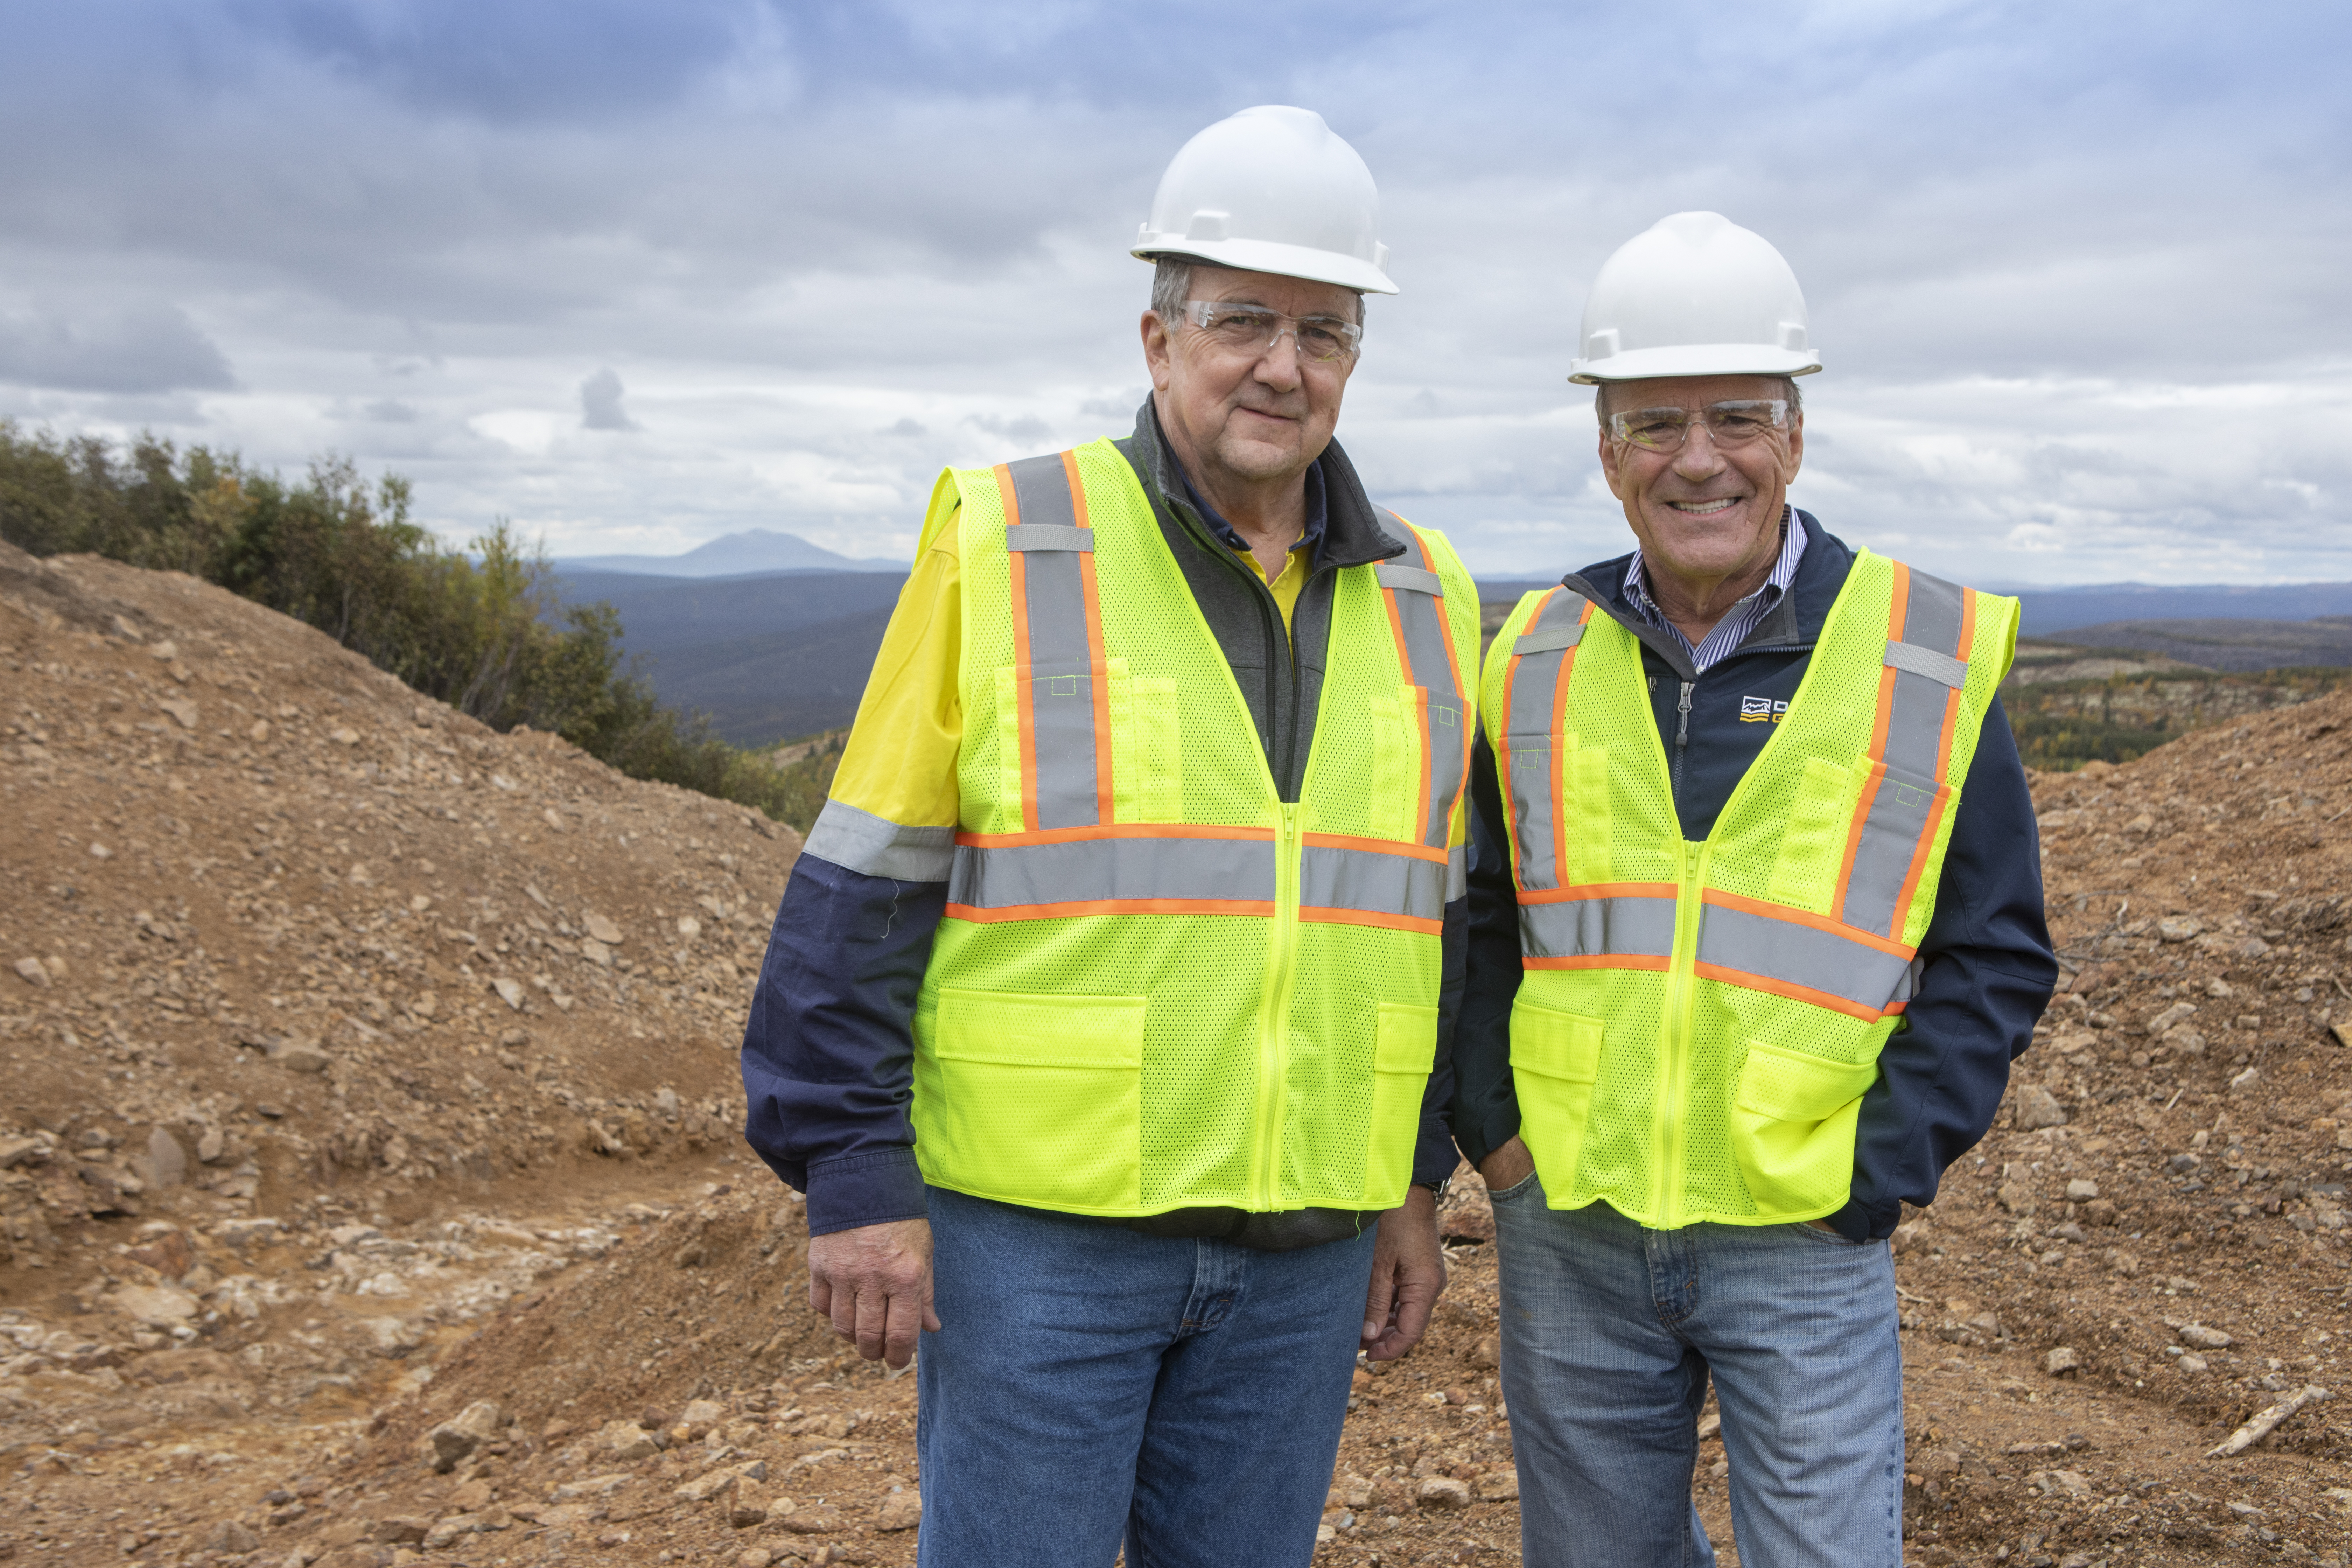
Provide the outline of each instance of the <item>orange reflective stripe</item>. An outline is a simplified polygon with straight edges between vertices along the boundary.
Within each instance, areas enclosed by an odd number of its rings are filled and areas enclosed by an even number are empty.
[[[1442,865],[1449,863],[1449,852],[1445,849],[1395,840],[1367,837],[1357,836],[1310,832],[1303,836],[1303,842],[1308,847],[1349,849],[1370,853],[1407,858]],[[1249,833],[1271,835],[1271,830],[1247,829]]]
[[[1630,954],[1593,954],[1556,957],[1523,957],[1522,965],[1525,970],[1591,970],[1612,969],[1665,972],[1670,969],[1673,962],[1670,956]]]
[[[1916,950],[1909,944],[1804,910],[1710,888],[1702,891],[1704,903],[1806,927],[1906,959]]]
[[[1444,928],[1444,919],[1425,919],[1404,915],[1328,907],[1302,905],[1298,917],[1303,923],[1340,924],[1401,931],[1423,935],[1441,935]]]
[[[1765,993],[1843,1014],[1861,1020],[1874,1022],[1901,1009],[1897,1007],[1885,1009],[1874,1008],[1829,993],[1799,984],[1698,962],[1693,971],[1701,977],[1743,989]]]
[[[1087,900],[1050,904],[986,908],[951,903],[945,905],[946,917],[975,923],[995,923],[1022,921],[1122,915],[1206,915],[1272,918],[1276,910],[1272,901],[1235,900],[1195,900],[1167,899],[1141,899],[1129,900]]]
[[[1095,753],[1098,821],[1108,825],[1115,820],[1115,794],[1106,658],[1094,556],[1090,551],[1081,557],[1081,577],[1092,679],[1091,691],[1095,714]],[[1082,529],[1091,529],[1083,482],[1074,448],[1061,454],[1068,483],[1075,525]]]
[[[1122,824],[1101,827],[1088,826],[1003,834],[974,834],[959,831],[954,837],[955,845],[981,848],[1008,847],[1122,838],[1184,838],[1274,841],[1274,829],[1243,826],[1178,824]]]
[[[1522,891],[1517,900],[1524,906],[1589,900],[1638,898],[1676,900],[1679,890],[1675,883],[1617,882],[1583,884],[1564,888]]]
[[[1022,821],[1033,830],[1038,824],[1036,796],[1035,721],[1032,683],[1024,679],[1018,681],[1018,717]],[[1033,666],[1030,648],[1025,552],[1011,552],[1008,560],[1015,671],[1026,671]],[[1008,529],[1020,523],[1019,501],[1008,464],[999,464],[993,469]]]

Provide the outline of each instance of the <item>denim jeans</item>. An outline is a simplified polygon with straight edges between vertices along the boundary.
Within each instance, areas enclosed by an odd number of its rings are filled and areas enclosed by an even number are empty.
[[[1699,1415],[1712,1375],[1721,1416],[1734,1532],[1742,1568],[1899,1568],[1903,1440],[1897,1304],[1889,1247],[1854,1243],[1806,1225],[1644,1229],[1601,1202],[1575,1211],[1549,1210],[1537,1176],[1494,1195],[1502,1310],[1501,1369],[1519,1478],[1524,1562],[1532,1568],[1663,1568],[1713,1564],[1716,1557],[1690,1500]]]
[[[920,1339],[917,1442],[923,1507],[918,1561],[925,1568],[1110,1568],[1124,1538],[1129,1568],[1295,1568],[1310,1561],[1340,1436],[1369,1285],[1373,1234],[1288,1252],[1255,1251],[1221,1240],[1160,1237],[1074,1216],[990,1202],[934,1187],[929,1192],[936,1310],[943,1327]]]

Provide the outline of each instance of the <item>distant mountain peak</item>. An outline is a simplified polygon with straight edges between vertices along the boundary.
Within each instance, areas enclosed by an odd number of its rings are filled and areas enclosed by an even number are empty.
[[[677,555],[614,555],[562,558],[553,563],[559,572],[604,571],[679,577],[710,577],[780,572],[906,572],[906,562],[849,557],[816,545],[793,533],[771,529],[751,529],[724,535]]]

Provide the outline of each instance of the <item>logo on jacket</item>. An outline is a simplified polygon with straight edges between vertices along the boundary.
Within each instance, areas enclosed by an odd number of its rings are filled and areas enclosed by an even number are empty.
[[[1742,696],[1740,718],[1742,722],[1781,722],[1787,713],[1789,703],[1766,697]]]

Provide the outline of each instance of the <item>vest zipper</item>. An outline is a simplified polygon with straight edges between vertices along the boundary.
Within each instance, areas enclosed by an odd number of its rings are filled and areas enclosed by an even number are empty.
[[[1681,681],[1677,708],[1678,721],[1671,768],[1670,790],[1675,804],[1679,807],[1683,764],[1688,741],[1689,724],[1695,689],[1695,681]]]
[[[1685,1102],[1690,1073],[1691,1037],[1696,1008],[1696,950],[1703,910],[1702,899],[1712,845],[1685,841],[1681,847],[1674,943],[1664,1008],[1664,1046],[1654,1139],[1654,1195],[1651,1206],[1656,1228],[1680,1229],[1685,1222],[1684,1167],[1686,1122]]]
[[[1258,1134],[1254,1206],[1265,1212],[1279,1208],[1281,1151],[1286,1104],[1288,1014],[1295,992],[1300,894],[1301,837],[1298,804],[1283,803],[1277,845],[1277,888],[1268,974],[1263,991],[1260,1030],[1261,1056],[1256,1119]]]

